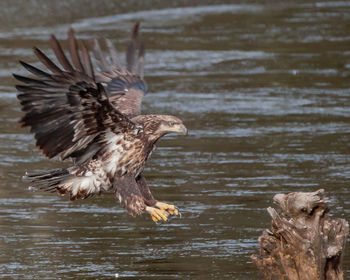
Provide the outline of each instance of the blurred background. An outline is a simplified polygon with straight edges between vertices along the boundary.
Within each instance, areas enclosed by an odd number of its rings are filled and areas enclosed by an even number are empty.
[[[67,0],[57,1],[35,0],[1,0],[0,6],[0,279],[113,279],[118,272],[120,279],[262,279],[248,257],[257,251],[257,240],[263,229],[270,227],[270,219],[266,211],[275,193],[324,189],[331,198],[334,217],[350,218],[349,177],[350,173],[350,1],[256,1],[106,1]],[[65,40],[67,28],[73,26],[79,38],[88,39],[98,36],[110,38],[123,55],[132,25],[137,21],[141,21],[141,35],[146,45],[146,78],[150,90],[144,101],[143,113],[164,113],[179,116],[190,130],[188,137],[170,136],[163,139],[146,167],[145,174],[156,198],[173,203],[180,208],[182,216],[157,227],[146,214],[135,219],[122,210],[112,194],[72,203],[67,198],[29,189],[20,179],[25,171],[44,170],[63,166],[58,161],[45,159],[35,147],[33,137],[17,123],[22,114],[17,101],[12,73],[26,74],[18,62],[19,58],[39,66],[31,48],[35,45],[53,57],[47,40],[52,33]],[[350,277],[350,246],[347,246],[344,262],[345,276]]]

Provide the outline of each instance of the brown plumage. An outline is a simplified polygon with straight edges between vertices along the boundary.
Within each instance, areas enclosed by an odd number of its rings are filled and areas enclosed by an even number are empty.
[[[25,179],[30,181],[33,185],[57,192],[62,195],[69,194],[71,200],[82,199],[103,191],[113,190],[123,207],[133,216],[141,214],[145,210],[152,216],[153,221],[166,220],[169,214],[179,214],[174,206],[159,202],[153,198],[142,172],[145,164],[160,137],[172,132],[186,134],[187,131],[181,120],[173,116],[161,115],[141,115],[141,103],[147,89],[143,76],[144,49],[143,44],[138,41],[139,24],[136,24],[132,31],[131,41],[127,49],[127,70],[123,69],[119,62],[116,51],[111,42],[106,39],[107,54],[102,51],[98,41],[93,40],[93,50],[95,59],[101,70],[99,73],[95,71],[88,51],[84,43],[76,41],[73,29],[68,30],[69,60],[54,35],[51,36],[51,45],[62,69],[38,49],[34,47],[34,53],[50,72],[46,72],[24,62],[20,62],[35,78],[26,77],[14,74],[15,78],[25,84],[16,86],[20,103],[25,114],[20,122],[22,126],[29,126],[36,139],[36,144],[46,157],[51,158],[57,156],[62,160],[72,159],[73,163],[70,167],[38,173],[26,174]]]

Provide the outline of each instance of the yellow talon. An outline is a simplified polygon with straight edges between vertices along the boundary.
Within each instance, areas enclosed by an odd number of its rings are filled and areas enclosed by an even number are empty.
[[[161,209],[158,209],[153,207],[149,207],[147,206],[145,210],[150,214],[153,221],[156,222],[160,221],[162,220],[166,222],[168,218],[168,215],[166,211]]]
[[[158,202],[154,205],[159,209],[165,211],[166,211],[171,215],[179,215],[179,212],[177,208],[173,205],[162,202]]]

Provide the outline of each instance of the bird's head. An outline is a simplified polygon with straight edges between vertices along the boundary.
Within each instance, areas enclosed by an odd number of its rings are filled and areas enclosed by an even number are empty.
[[[184,125],[182,121],[178,118],[174,116],[164,115],[160,116],[159,117],[159,125],[156,131],[156,133],[162,136],[169,133],[179,133],[183,135],[187,135],[187,129]]]
[[[174,116],[166,115],[146,115],[142,120],[144,133],[148,135],[151,140],[156,140],[165,135],[171,133],[179,133],[187,136],[187,129],[184,125],[182,121],[178,118]]]

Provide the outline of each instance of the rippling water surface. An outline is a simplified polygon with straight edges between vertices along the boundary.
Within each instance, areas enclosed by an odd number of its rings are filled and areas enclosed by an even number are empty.
[[[117,272],[122,279],[261,279],[248,257],[257,251],[257,238],[270,223],[266,210],[276,192],[313,191],[323,187],[331,198],[335,216],[350,219],[349,179],[350,175],[350,6],[348,1],[291,1],[287,4],[271,1],[254,3],[249,1],[146,1],[73,1],[5,1],[0,2],[0,166],[0,279],[113,279]],[[45,159],[35,147],[32,135],[16,124],[21,115],[11,73],[25,73],[18,63],[18,59],[37,63],[30,50],[34,44],[52,55],[47,41],[51,32],[63,39],[69,26],[74,26],[79,37],[87,39],[97,36],[110,37],[117,45],[118,50],[123,51],[132,23],[142,21],[142,35],[147,46],[146,71],[149,92],[144,102],[144,112],[175,114],[182,118],[191,132],[187,137],[169,136],[163,139],[148,164],[145,172],[154,194],[160,200],[174,202],[181,210],[183,216],[158,227],[145,215],[134,219],[124,212],[111,194],[73,203],[52,194],[29,189],[20,179],[25,171],[58,168],[62,163]],[[343,263],[346,274],[350,278],[350,245]]]

